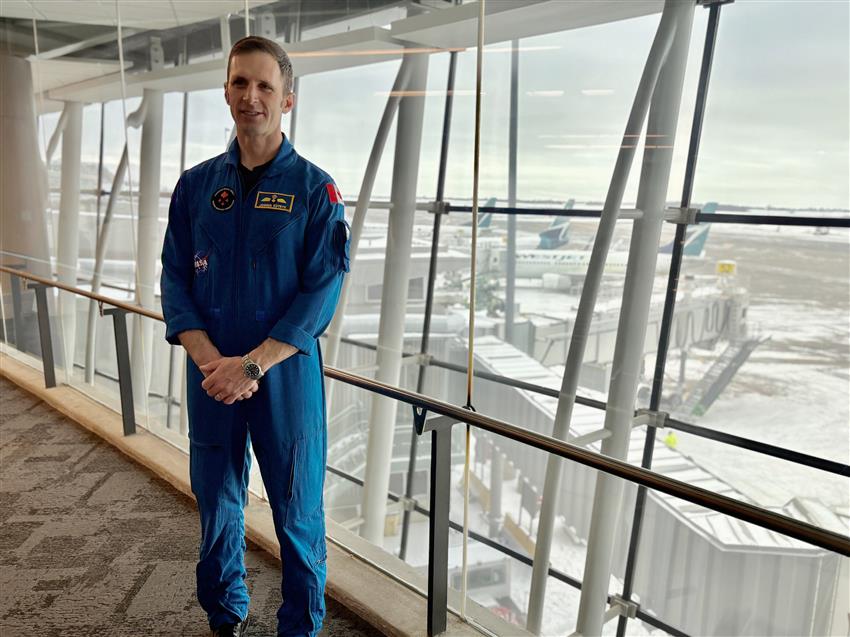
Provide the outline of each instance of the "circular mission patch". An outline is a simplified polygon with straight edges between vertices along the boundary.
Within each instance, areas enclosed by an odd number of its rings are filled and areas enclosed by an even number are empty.
[[[236,199],[234,191],[228,187],[223,187],[216,191],[212,197],[211,202],[214,208],[219,211],[226,211],[232,207]]]

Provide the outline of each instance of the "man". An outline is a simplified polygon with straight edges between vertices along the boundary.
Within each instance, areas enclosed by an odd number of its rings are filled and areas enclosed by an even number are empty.
[[[291,64],[285,52],[273,41],[249,36],[237,42],[230,51],[225,97],[236,126],[236,137],[226,153],[184,172],[173,193],[163,251],[162,300],[168,342],[182,345],[188,353],[188,398],[191,484],[198,503],[201,522],[200,558],[197,567],[197,595],[214,635],[243,635],[249,602],[244,563],[244,516],[250,465],[249,439],[258,461],[272,511],[283,564],[282,605],[278,612],[278,635],[317,635],[324,615],[325,558],[323,484],[326,459],[326,423],[321,353],[317,340],[334,314],[344,273],[348,271],[348,232],[340,193],[330,176],[298,155],[281,131],[281,117],[294,107]]]

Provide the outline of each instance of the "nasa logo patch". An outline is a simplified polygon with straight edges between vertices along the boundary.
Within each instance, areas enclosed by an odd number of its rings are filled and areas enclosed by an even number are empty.
[[[209,264],[208,261],[208,255],[202,252],[196,252],[193,258],[195,273],[199,275],[207,272]]]
[[[228,187],[223,187],[216,191],[212,197],[211,202],[214,208],[219,211],[227,211],[232,207],[236,199],[234,191]]]

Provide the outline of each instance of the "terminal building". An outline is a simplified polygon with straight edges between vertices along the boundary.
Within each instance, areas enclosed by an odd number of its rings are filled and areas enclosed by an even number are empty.
[[[350,263],[335,315],[321,338],[327,408],[327,461],[323,496],[328,546],[326,635],[850,635],[850,3],[822,1],[763,3],[726,0],[154,0],[3,0],[0,11],[0,635],[195,635],[208,628],[194,596],[198,525],[190,484],[186,351],[166,342],[159,276],[170,201],[181,173],[229,148],[237,132],[223,95],[229,48],[247,34],[278,41],[292,59],[296,100],[281,129],[300,154],[331,174],[345,203]],[[254,462],[245,512],[252,624],[247,635],[274,634],[280,561],[266,486]]]

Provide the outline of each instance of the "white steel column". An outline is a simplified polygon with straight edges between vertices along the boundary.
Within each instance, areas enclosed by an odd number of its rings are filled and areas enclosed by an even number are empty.
[[[28,272],[46,277],[51,276],[47,213],[48,200],[46,168],[40,154],[36,105],[34,100],[31,64],[28,60],[0,53],[0,124],[3,160],[0,165],[0,260],[4,265],[23,264]],[[34,314],[25,308],[26,334],[21,334],[19,348],[24,349],[24,337],[35,336],[28,327],[34,327]],[[2,275],[4,293],[8,294],[9,276]],[[15,330],[23,330],[24,326],[16,325]]]
[[[126,142],[112,181],[109,198],[103,219],[100,224],[96,241],[94,270],[92,274],[91,291],[99,294],[102,278],[102,272],[109,240],[111,224],[127,171],[129,160],[129,150]],[[85,361],[85,381],[93,385],[96,365],[95,359],[96,349],[96,324],[99,313],[97,302],[92,299],[89,304]],[[126,126],[137,128],[143,124],[147,107],[143,99],[136,111],[127,116]]]
[[[155,309],[155,270],[160,247],[158,237],[163,108],[163,94],[161,90],[144,89],[145,113],[141,139],[139,188],[139,205],[137,241],[136,288],[136,302],[147,309]],[[131,362],[134,400],[140,404],[145,404],[149,383],[152,361],[153,335],[153,322],[134,314],[133,321],[133,342]]]
[[[371,200],[374,183],[389,133],[397,111],[402,92],[406,89],[410,73],[410,56],[406,56],[401,63],[394,85],[389,96],[377,131],[361,185],[351,224],[350,251],[350,259],[353,264],[356,258],[360,239]],[[336,311],[327,330],[327,342],[325,346],[324,357],[325,363],[331,366],[337,366],[342,327],[351,281],[350,275],[344,278]],[[331,407],[331,390],[335,384],[330,384],[327,402]]]
[[[57,261],[58,281],[76,287],[77,269],[77,262],[79,254],[79,224],[80,178],[82,122],[82,104],[78,102],[65,102],[63,117],[65,123],[62,136],[61,175],[61,190],[57,236]],[[77,295],[67,292],[59,292],[59,313],[62,329],[63,356],[62,361],[68,383],[72,374],[76,339],[76,315]]]
[[[411,68],[407,89],[410,93],[403,98],[399,107],[391,199],[393,204],[389,217],[377,351],[377,365],[376,380],[395,385],[399,383],[407,299],[411,249],[416,199],[416,191],[424,111],[424,102],[428,65],[428,54],[410,53],[408,62]],[[397,403],[383,396],[373,395],[364,482],[362,515],[364,519],[362,536],[376,545],[382,545],[383,541]]]
[[[557,439],[566,440],[577,392],[578,380],[607,254],[610,247],[635,152],[635,140],[640,136],[661,69],[671,47],[677,24],[676,17],[677,0],[667,0],[631,109],[607,194],[583,287],[570,342],[552,434]],[[536,634],[541,632],[552,537],[560,490],[562,459],[551,454],[547,462],[541,510],[538,524],[526,629]]]
[[[654,92],[647,125],[647,139],[636,205],[645,214],[634,222],[617,335],[604,428],[612,433],[602,444],[602,453],[625,461],[628,451],[637,387],[640,374],[660,237],[663,223],[673,150],[694,9],[694,2],[677,2],[677,24],[673,43]],[[624,480],[598,471],[576,632],[587,637],[601,635],[610,581],[612,557],[619,526]]]

